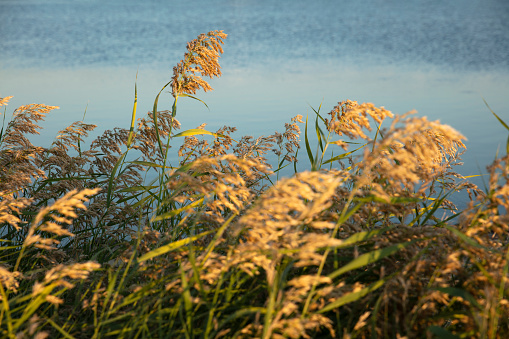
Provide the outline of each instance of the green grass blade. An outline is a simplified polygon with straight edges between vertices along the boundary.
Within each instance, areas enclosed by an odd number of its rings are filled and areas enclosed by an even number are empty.
[[[329,304],[317,312],[319,313],[323,313],[337,308],[349,303],[354,302],[358,300],[366,295],[371,292],[381,287],[390,277],[387,277],[376,282],[356,292],[349,293],[339,298],[330,304]]]
[[[234,214],[232,216],[225,221],[221,227],[216,230],[215,233],[214,237],[208,246],[204,253],[205,253],[202,260],[201,266],[203,266],[206,261],[209,257],[211,253],[218,241],[220,239],[227,228],[232,221],[232,220],[238,215]]]
[[[218,329],[220,329],[226,326],[231,321],[239,318],[243,319],[247,316],[252,315],[256,315],[257,313],[261,314],[265,314],[267,310],[263,307],[259,307],[251,306],[236,311],[225,319],[219,324]]]
[[[449,194],[451,191],[450,192],[439,199],[434,201],[434,202],[431,209],[429,210],[424,219],[422,222],[420,222],[421,225],[425,225],[428,220],[434,215],[436,211],[442,204],[442,203]],[[422,212],[425,213],[426,211],[426,210]]]
[[[354,150],[351,151],[346,153],[341,154],[328,160],[323,163],[324,165],[330,163],[344,158],[348,156],[361,149],[367,145],[367,143],[359,147]],[[328,143],[331,144],[333,143]]]
[[[165,167],[159,164],[153,162],[145,161],[141,161],[137,160],[135,161],[130,161],[126,163],[129,163],[139,165],[156,168],[174,169],[174,167],[169,166],[165,166]]]
[[[52,320],[49,318],[44,319],[52,325],[64,338],[70,339],[74,339],[74,337],[67,332],[61,327]]]
[[[183,97],[188,97],[192,99],[196,100],[204,104],[207,108],[208,109],[209,109],[208,105],[202,100],[196,97],[192,96],[188,94],[183,93],[178,96]]]
[[[345,248],[353,245],[360,242],[369,240],[370,239],[384,232],[390,228],[384,228],[384,229],[368,231],[360,232],[357,233],[344,240],[340,245],[333,247],[336,249]]]
[[[321,119],[321,120],[324,124],[325,126],[326,124],[326,123],[325,119],[321,116],[320,112],[322,104],[323,103],[321,103],[318,108],[318,110],[316,110],[311,106],[310,106],[313,111],[317,116],[317,118]]]
[[[129,187],[119,190],[119,192],[136,192],[143,191],[145,192],[155,188],[157,188],[160,186],[155,186],[135,186]]]
[[[137,259],[137,262],[140,263],[156,257],[177,249],[186,245],[213,232],[211,231],[207,231],[197,235],[187,238],[176,241],[163,246],[149,252]]]
[[[165,85],[163,87],[159,92],[156,97],[153,106],[153,110],[152,115],[154,123],[154,128],[156,133],[156,137],[161,155],[164,156],[164,153],[162,144],[159,132],[157,120],[157,109],[159,97],[160,95],[166,87],[172,83],[172,80]]]
[[[126,152],[124,153],[123,153],[121,157],[120,157],[112,170],[108,183],[107,200],[107,207],[108,209],[111,205],[111,201],[113,192],[113,185],[116,174],[119,167],[121,165],[127,154],[127,152]]]
[[[206,130],[200,129],[191,129],[184,131],[173,136],[174,137],[182,137],[198,135],[211,135],[215,137],[217,137],[222,136],[215,133],[210,132]]]
[[[416,241],[410,241],[404,243],[398,244],[381,249],[380,249],[361,255],[344,266],[332,273],[327,276],[332,279],[333,279],[343,274],[353,270],[376,262],[388,256],[393,254],[415,242]]]
[[[311,169],[314,170],[315,170],[315,164],[313,155],[311,150],[309,141],[308,136],[308,116],[306,117],[305,128],[305,144],[309,160],[311,165]]]
[[[184,307],[186,315],[185,324],[188,325],[184,327],[186,327],[186,337],[190,337],[188,331],[192,331],[192,316],[191,312],[192,308],[192,304],[190,289],[187,277],[181,264],[179,260],[179,264],[181,273],[181,279],[183,291],[181,295],[183,297],[184,303]]]
[[[0,284],[0,293],[2,297],[2,301],[1,299],[0,301],[2,304],[2,309],[0,314],[0,318],[2,326],[2,328],[4,324],[3,319],[4,311],[5,313],[8,331],[9,333],[15,335],[11,332],[13,332],[13,320],[11,316],[11,312],[9,304],[9,300],[6,292],[4,289],[3,284]]]
[[[4,107],[4,112],[2,120],[3,120],[2,125],[2,127],[0,131],[0,145],[1,147],[3,137],[5,124],[6,112],[6,107]]]
[[[294,161],[293,164],[294,172],[296,175],[297,171],[297,161]],[[295,154],[295,158],[297,159],[298,158],[298,154],[299,150],[298,148]]]
[[[488,104],[484,98],[483,99],[483,100],[486,105],[491,112],[505,128],[509,131],[509,126],[493,111]],[[506,154],[509,154],[509,135],[507,140],[506,147]]]
[[[190,204],[178,209],[167,212],[156,216],[151,219],[151,222],[159,221],[167,219],[179,214],[187,210],[197,206],[201,204],[204,200],[204,198],[202,198],[195,201]]]
[[[134,135],[135,135],[134,131],[134,127],[136,119],[137,103],[137,78],[138,72],[136,73],[135,90],[135,94],[133,108],[131,123],[127,144],[127,146],[129,149],[134,139]]]
[[[318,140],[318,144],[323,154],[324,150],[324,144],[326,139],[325,135],[321,129],[318,123],[318,115],[315,121],[315,130],[317,137]]]
[[[27,306],[23,310],[23,314],[16,322],[13,326],[13,329],[16,330],[30,318],[39,308],[42,304],[47,303],[46,298],[53,290],[57,285],[54,283],[43,288],[38,295],[32,298]],[[55,297],[60,293],[54,293]]]
[[[483,100],[485,104],[493,115],[497,118],[500,123],[509,131],[509,126],[494,112],[490,107],[484,98],[483,99]]]

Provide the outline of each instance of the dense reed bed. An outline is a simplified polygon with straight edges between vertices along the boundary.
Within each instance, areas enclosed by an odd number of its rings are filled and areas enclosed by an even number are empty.
[[[136,94],[130,128],[108,130],[85,146],[88,133],[97,127],[79,120],[60,132],[49,148],[32,145],[28,135],[38,133],[38,123],[55,107],[33,104],[17,108],[0,133],[0,212],[1,234],[0,261],[0,336],[12,338],[330,338],[505,338],[509,336],[508,248],[509,167],[507,154],[491,164],[486,185],[482,190],[454,171],[464,147],[462,135],[450,127],[410,113],[398,117],[382,107],[345,100],[324,115],[317,109],[312,116],[292,118],[280,132],[264,137],[234,136],[235,128],[226,126],[212,133],[204,125],[181,131],[177,116],[178,99],[195,100],[197,90],[212,90],[203,77],[220,77],[219,59],[226,34],[214,30],[190,42],[183,59],[174,69],[174,74],[155,99],[153,111],[137,119]],[[171,110],[158,111],[159,97],[167,87],[174,100]],[[468,192],[471,202],[459,212],[451,201],[457,192]],[[308,171],[297,171],[296,160],[309,163]],[[294,174],[284,178],[279,172],[293,168]],[[0,98],[0,106],[8,105],[9,97]]]

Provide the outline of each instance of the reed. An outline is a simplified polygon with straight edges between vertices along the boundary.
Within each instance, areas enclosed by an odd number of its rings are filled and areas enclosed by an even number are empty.
[[[450,127],[410,113],[399,117],[374,104],[343,100],[325,116],[318,107],[311,117],[296,116],[282,130],[266,137],[234,136],[235,128],[226,126],[211,133],[204,125],[182,131],[177,118],[178,98],[199,99],[194,96],[199,89],[212,90],[204,78],[221,76],[219,61],[226,34],[213,30],[188,43],[186,54],[174,69],[173,77],[156,96],[152,111],[137,118],[137,89],[130,128],[107,130],[85,147],[88,135],[97,126],[78,121],[60,132],[50,147],[33,146],[28,136],[39,133],[38,122],[56,106],[32,105],[18,107],[0,133],[0,299],[0,332],[6,338],[116,338],[433,338],[504,338],[509,336],[508,247],[509,170],[507,153],[489,166],[489,179],[484,192],[454,170],[465,147],[462,135]],[[465,210],[458,211],[451,198],[460,191],[468,192],[471,201]],[[169,87],[174,101],[170,110],[158,110],[160,95]],[[282,178],[279,171],[288,166],[294,168],[294,175]],[[309,162],[309,171],[297,171],[296,161]],[[304,130],[304,157],[300,153],[301,126]],[[0,106],[6,106],[10,97],[0,98]],[[316,134],[316,146],[309,134]]]

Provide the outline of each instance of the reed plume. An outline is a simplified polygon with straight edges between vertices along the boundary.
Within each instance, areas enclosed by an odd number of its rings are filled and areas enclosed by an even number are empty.
[[[206,34],[200,34],[198,37],[187,44],[187,51],[181,61],[173,68],[172,87],[172,95],[176,98],[183,94],[195,94],[200,87],[206,92],[212,90],[211,86],[200,76],[217,77],[221,75],[221,68],[218,62],[219,57],[223,52],[222,45],[227,36],[223,31],[218,30],[211,31]]]

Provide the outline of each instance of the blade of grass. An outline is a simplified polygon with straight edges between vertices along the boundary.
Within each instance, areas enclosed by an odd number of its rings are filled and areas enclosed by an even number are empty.
[[[121,165],[127,154],[127,152],[124,152],[118,160],[113,168],[108,181],[107,198],[106,206],[108,209],[111,205],[111,201],[113,193],[113,185],[116,174],[118,169]]]
[[[318,114],[315,121],[315,132],[317,136],[318,141],[318,145],[322,152],[324,152],[324,145],[325,135],[321,129],[318,123]],[[317,150],[318,152],[318,149]]]
[[[137,259],[137,263],[141,263],[148,260],[164,254],[175,250],[199,239],[207,235],[212,233],[212,230],[210,230],[191,237],[179,240],[160,247],[145,254]]]
[[[385,228],[383,229],[368,231],[359,232],[351,236],[346,239],[339,245],[334,247],[334,249],[346,248],[360,242],[369,240],[370,239],[377,235],[381,234],[388,230],[390,228]]]
[[[149,167],[158,168],[163,168],[163,166],[159,164],[157,164],[153,162],[145,161],[141,161],[138,160],[134,161],[130,161],[126,163],[128,163],[140,165]],[[166,166],[165,169],[174,169],[174,167],[172,167]]]
[[[185,320],[186,326],[186,337],[190,337],[188,331],[192,331],[192,316],[191,312],[192,308],[192,302],[191,298],[190,287],[185,273],[181,263],[179,259],[179,263],[181,274],[181,278],[182,286],[183,290],[181,296],[183,297],[184,301],[184,307],[186,315],[186,322]]]
[[[181,137],[199,135],[211,135],[215,137],[221,136],[223,136],[215,133],[214,133],[201,129],[190,129],[185,131],[184,131],[173,136],[174,137]]]
[[[306,117],[305,128],[305,144],[309,160],[311,165],[311,169],[312,171],[316,170],[313,156],[310,145],[308,137],[308,116]]]
[[[323,308],[318,311],[318,313],[323,313],[340,307],[344,305],[358,300],[366,295],[371,292],[379,288],[384,285],[386,281],[392,277],[386,277],[386,278],[379,280],[372,284],[356,292],[349,293],[337,299]]]
[[[488,104],[484,98],[483,99],[483,100],[485,104],[491,112],[497,119],[500,123],[501,124],[509,131],[509,126],[493,111]],[[506,144],[506,154],[508,154],[509,156],[509,135]]]
[[[135,88],[135,94],[131,122],[127,144],[127,148],[129,149],[134,139],[135,134],[134,131],[134,127],[136,119],[137,103],[137,80],[138,72],[136,73]]]
[[[156,97],[154,102],[152,115],[154,123],[154,127],[159,148],[161,155],[164,156],[164,153],[159,131],[157,120],[157,109],[159,97],[163,90],[173,82],[171,81],[166,84],[163,87],[159,92]],[[174,112],[171,113],[174,114]]]
[[[324,165],[330,163],[344,158],[348,156],[361,149],[367,145],[367,143],[349,152],[344,153],[329,159],[323,163]],[[333,143],[328,143],[331,144]]]
[[[209,109],[208,105],[202,100],[198,98],[188,94],[182,93],[178,95],[181,97],[188,97],[192,99],[196,100],[204,104],[207,108],[208,109]]]
[[[205,198],[202,198],[195,201],[190,204],[178,209],[174,210],[155,216],[151,218],[151,222],[159,221],[170,218],[183,212],[187,210],[197,206],[203,203],[204,199]]]
[[[407,242],[394,245],[384,248],[369,252],[361,255],[344,266],[328,275],[329,278],[333,279],[345,273],[362,267],[376,262],[388,256],[393,254],[410,245],[416,242],[416,240]]]
[[[49,323],[65,338],[70,339],[74,339],[74,337],[67,332],[61,327],[57,324],[50,318],[45,318],[45,320]]]
[[[310,104],[310,107],[317,116],[317,118],[321,119],[322,122],[325,126],[326,124],[326,123],[325,119],[321,116],[320,112],[322,104],[323,103],[321,103],[318,108],[318,110],[315,110]]]

